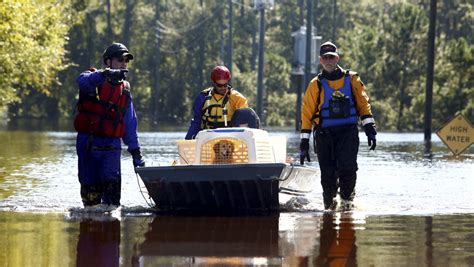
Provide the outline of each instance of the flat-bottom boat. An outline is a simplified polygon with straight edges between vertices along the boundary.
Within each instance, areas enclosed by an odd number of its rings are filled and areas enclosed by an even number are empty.
[[[181,164],[170,166],[144,167],[135,169],[145,185],[150,196],[159,210],[168,211],[194,210],[211,211],[267,210],[277,210],[280,204],[279,197],[280,193],[298,196],[310,193],[319,170],[313,168],[286,163],[286,137],[272,137],[264,130],[245,128],[221,128],[223,129],[206,130],[199,132],[195,140],[178,140],[178,148]]]

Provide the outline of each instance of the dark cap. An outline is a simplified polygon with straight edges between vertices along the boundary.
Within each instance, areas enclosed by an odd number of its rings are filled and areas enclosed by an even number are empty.
[[[327,55],[331,55],[338,56],[337,49],[336,45],[331,42],[324,42],[320,47],[320,56]]]
[[[121,57],[126,58],[130,60],[133,60],[134,56],[131,53],[127,52],[117,52],[117,53],[112,56],[112,57],[121,58]]]
[[[105,65],[107,59],[115,57],[115,58],[119,58],[124,57],[130,59],[128,60],[132,60],[134,57],[130,52],[129,54],[128,48],[124,45],[120,43],[114,43],[108,47],[104,52],[103,55],[103,60]]]

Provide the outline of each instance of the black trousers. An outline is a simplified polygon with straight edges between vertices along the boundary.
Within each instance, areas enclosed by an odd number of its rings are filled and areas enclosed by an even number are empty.
[[[340,197],[344,200],[353,200],[355,193],[355,188],[358,168],[357,159],[359,144],[358,130],[357,125],[350,125],[346,126],[337,126],[320,129],[315,129],[316,152],[318,157],[319,164],[321,172],[321,183],[323,190],[323,196],[325,203],[330,202],[336,196],[338,188],[340,189]]]

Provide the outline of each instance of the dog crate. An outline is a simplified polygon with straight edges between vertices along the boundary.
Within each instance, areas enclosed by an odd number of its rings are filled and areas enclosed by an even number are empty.
[[[177,140],[179,159],[180,164],[194,164],[195,158],[195,152],[196,140]]]
[[[273,163],[280,162],[284,163],[286,160],[286,137],[282,136],[269,136],[267,131],[249,128],[219,128],[200,131],[197,135],[195,140],[179,140],[177,141],[181,164],[202,164],[206,165],[215,164],[231,164],[254,163]]]

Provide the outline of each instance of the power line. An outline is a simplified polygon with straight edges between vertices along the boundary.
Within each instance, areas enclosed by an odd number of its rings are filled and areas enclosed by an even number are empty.
[[[247,5],[240,3],[237,2],[233,0],[232,3],[237,5],[240,6],[250,9],[254,9],[254,7],[252,6]]]
[[[203,25],[207,21],[216,17],[218,11],[219,13],[223,7],[222,3],[214,9],[210,16],[205,15],[204,19],[186,26],[180,28],[172,27],[166,25],[160,21],[156,20],[157,25],[156,29],[161,32],[167,34],[176,35],[174,36],[179,36],[182,34],[196,29]]]

